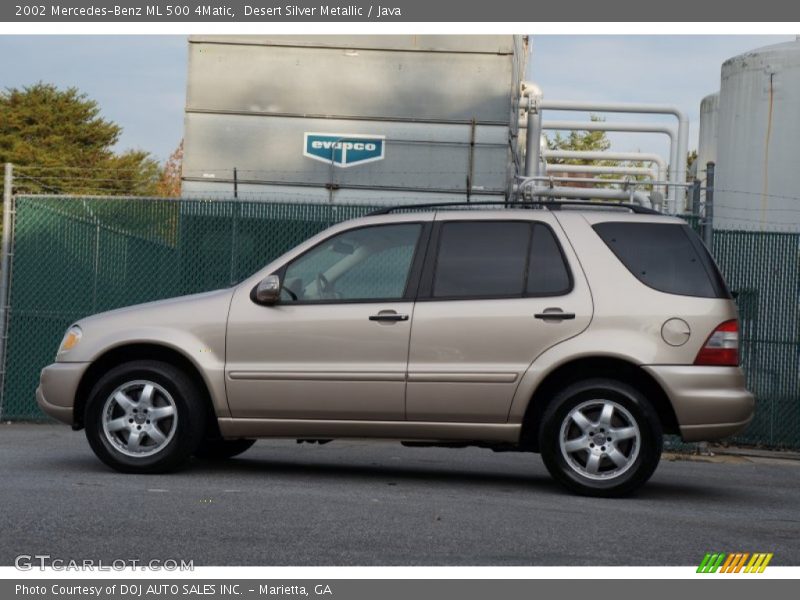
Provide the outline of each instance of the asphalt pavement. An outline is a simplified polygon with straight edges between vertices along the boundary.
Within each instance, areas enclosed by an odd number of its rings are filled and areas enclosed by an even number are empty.
[[[217,463],[194,461],[180,473],[153,476],[123,475],[107,469],[91,452],[83,434],[58,425],[0,424],[0,565],[11,565],[19,554],[45,554],[65,560],[192,560],[197,565],[697,565],[707,551],[774,552],[773,565],[800,565],[800,461],[759,457],[665,458],[650,483],[632,498],[595,499],[572,496],[551,480],[537,454],[495,453],[489,450],[409,448],[390,442],[340,441],[321,446],[263,439],[239,458]]]

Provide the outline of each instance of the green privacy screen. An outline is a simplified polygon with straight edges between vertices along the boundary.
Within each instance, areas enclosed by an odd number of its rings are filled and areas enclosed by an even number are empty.
[[[800,448],[800,315],[798,309],[800,298],[800,233],[733,231],[716,230],[714,234],[713,252],[731,289],[737,294],[742,341],[742,365],[747,375],[749,389],[756,394],[757,404],[754,421],[739,439],[749,443],[763,444],[767,446]]]
[[[102,311],[163,298],[228,287],[255,272],[280,254],[336,222],[360,216],[377,207],[228,201],[201,201],[168,199],[45,197],[17,197],[6,369],[3,393],[2,418],[9,420],[44,419],[34,400],[40,369],[51,362],[67,326],[79,318]]]
[[[4,382],[3,418],[8,420],[43,419],[33,399],[40,369],[51,362],[65,329],[79,317],[127,305],[229,286],[246,277],[277,256],[333,223],[362,215],[377,207],[360,205],[281,204],[265,202],[177,200],[130,198],[47,197],[17,197],[6,375]],[[768,446],[800,448],[800,337],[798,307],[800,287],[799,234],[716,230],[712,250],[732,289],[736,291],[742,322],[742,359],[751,389],[757,394],[758,404],[755,421],[737,441]]]

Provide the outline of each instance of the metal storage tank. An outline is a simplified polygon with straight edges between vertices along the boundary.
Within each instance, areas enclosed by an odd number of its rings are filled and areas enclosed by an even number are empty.
[[[715,198],[715,228],[780,230],[800,225],[800,190],[797,183],[800,161],[797,146],[800,139],[800,42],[795,41],[761,48],[730,59],[722,65],[719,108],[716,193]]]
[[[706,173],[706,167],[709,162],[717,162],[718,126],[719,98],[719,92],[708,95],[702,99],[700,107],[698,154],[694,169],[696,177],[705,181]]]
[[[517,36],[191,36],[190,41],[183,172],[184,196],[231,197],[235,170],[239,199],[257,198],[276,201],[415,202],[473,199],[502,199],[507,196],[519,163],[517,149],[518,95],[527,53],[527,41]]]

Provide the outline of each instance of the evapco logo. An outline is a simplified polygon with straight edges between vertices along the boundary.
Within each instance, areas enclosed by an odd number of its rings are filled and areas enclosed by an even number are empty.
[[[385,155],[385,136],[379,135],[324,133],[304,132],[303,156],[339,167],[346,168],[371,162],[383,160]]]
[[[697,569],[697,573],[763,573],[766,568],[773,557],[773,553],[755,553],[740,552],[736,553],[706,553],[703,559]]]

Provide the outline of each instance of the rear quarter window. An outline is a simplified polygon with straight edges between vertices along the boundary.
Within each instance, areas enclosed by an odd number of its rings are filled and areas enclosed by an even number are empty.
[[[656,290],[678,295],[713,298],[731,298],[730,293],[714,261],[698,236],[686,225],[675,223],[626,222],[596,223],[593,228],[624,266],[642,283]]]

